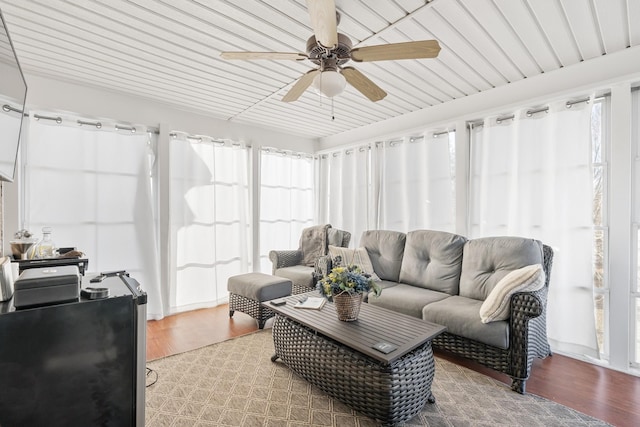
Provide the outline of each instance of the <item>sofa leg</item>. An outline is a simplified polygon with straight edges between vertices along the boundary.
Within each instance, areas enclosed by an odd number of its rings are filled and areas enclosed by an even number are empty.
[[[229,317],[233,317],[235,310],[229,310]]]
[[[427,402],[431,404],[434,404],[436,401],[435,397],[431,391],[430,394],[428,398],[427,397]]]
[[[526,390],[526,380],[513,378],[511,388],[512,390],[521,394],[525,394]]]

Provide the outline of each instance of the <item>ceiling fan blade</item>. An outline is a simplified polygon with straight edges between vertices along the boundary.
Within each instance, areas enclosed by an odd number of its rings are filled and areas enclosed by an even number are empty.
[[[340,71],[345,77],[348,83],[350,84],[369,99],[374,102],[381,100],[387,95],[387,93],[354,67],[345,67]]]
[[[423,41],[418,41],[380,45],[357,48],[352,49],[351,54],[351,59],[357,62],[362,62],[387,60],[435,58],[441,49],[437,40],[425,40]]]
[[[283,102],[289,102],[296,101],[312,83],[316,75],[320,73],[320,69],[314,69],[316,70],[311,70],[302,76],[293,86],[289,91],[282,99]]]
[[[260,60],[264,59],[271,60],[302,60],[307,59],[307,55],[303,53],[271,52],[221,52],[220,56],[224,59],[231,60]]]
[[[311,19],[311,23],[317,42],[326,48],[330,49],[338,45],[338,43],[336,9],[334,0],[307,0],[307,6]]]

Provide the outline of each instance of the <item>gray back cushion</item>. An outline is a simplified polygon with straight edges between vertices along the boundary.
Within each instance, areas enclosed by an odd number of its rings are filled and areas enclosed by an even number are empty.
[[[488,237],[469,240],[465,245],[463,251],[462,269],[460,283],[460,296],[471,298],[484,301],[491,291],[500,280],[511,271],[533,264],[543,264],[543,244],[537,240],[518,237]]]
[[[442,292],[452,295],[458,295],[460,277],[462,266],[463,247],[467,241],[465,237],[447,232],[427,230],[418,230],[407,233],[406,242],[399,281],[410,285]]]
[[[400,232],[383,230],[369,230],[363,232],[360,242],[360,246],[366,248],[368,254],[375,272],[381,280],[386,280],[395,282],[399,282],[399,275],[405,246],[406,234]]]

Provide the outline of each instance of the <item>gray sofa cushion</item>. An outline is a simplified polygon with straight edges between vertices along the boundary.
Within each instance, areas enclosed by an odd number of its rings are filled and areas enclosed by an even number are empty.
[[[369,295],[368,300],[369,304],[385,308],[419,318],[422,318],[423,307],[428,304],[448,298],[448,294],[443,293],[401,283],[395,286],[389,287],[384,289],[379,297]],[[478,315],[478,321],[480,321],[479,314]]]
[[[447,232],[427,230],[416,230],[406,234],[406,243],[399,278],[400,282],[453,295],[458,294],[464,244],[467,240],[465,237]]]
[[[376,281],[377,285],[382,289],[382,293],[386,289],[397,286],[400,283],[396,282],[386,281],[382,280],[384,281]],[[366,293],[363,301],[368,303],[368,300],[372,298],[377,298],[375,297],[375,293],[374,291],[370,291],[367,295]]]
[[[289,279],[293,282],[294,285],[303,286],[309,287],[311,291],[314,287],[312,274],[314,271],[314,267],[312,267],[301,265],[294,266],[281,268],[275,270],[274,275],[277,276]]]
[[[486,344],[504,349],[507,349],[509,345],[509,321],[498,321],[486,324],[482,323],[479,313],[482,302],[474,299],[457,296],[452,296],[445,299],[426,305],[422,310],[422,319],[446,326],[448,333],[456,335]]]
[[[363,232],[360,242],[361,246],[366,248],[375,271],[379,278],[383,280],[398,282],[406,240],[406,235],[400,232],[383,230],[369,230]]]
[[[541,242],[536,240],[518,237],[489,237],[469,240],[465,245],[463,251],[462,268],[459,293],[460,296],[484,301],[496,284],[505,276],[512,271],[530,265],[543,263],[543,246]]]

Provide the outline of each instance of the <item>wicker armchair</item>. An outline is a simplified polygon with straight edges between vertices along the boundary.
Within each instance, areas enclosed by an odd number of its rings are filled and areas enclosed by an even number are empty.
[[[296,250],[273,250],[269,252],[269,257],[272,263],[272,274],[292,280],[292,293],[295,294],[307,292],[315,288],[316,279],[314,273],[316,266],[317,259],[327,254],[328,245],[347,247],[352,234],[346,231],[333,228],[328,224],[306,228],[302,233],[300,240],[300,247]]]

